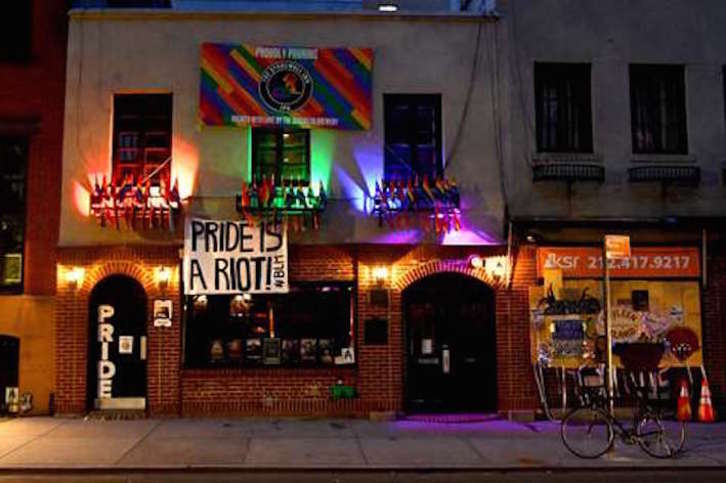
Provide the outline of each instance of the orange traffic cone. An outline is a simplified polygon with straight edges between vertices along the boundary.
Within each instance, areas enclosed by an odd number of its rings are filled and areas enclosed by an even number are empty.
[[[711,399],[711,395],[708,383],[707,378],[703,376],[702,382],[698,415],[699,422],[715,422],[715,417]]]
[[[690,421],[692,418],[692,414],[690,402],[690,398],[686,381],[682,379],[681,384],[680,393],[677,402],[677,421]]]

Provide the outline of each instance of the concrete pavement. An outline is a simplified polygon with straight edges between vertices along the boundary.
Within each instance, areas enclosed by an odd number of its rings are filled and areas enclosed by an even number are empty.
[[[599,467],[613,470],[627,468],[679,469],[684,467],[726,469],[726,424],[689,424],[685,454],[674,460],[651,459],[636,446],[626,446],[618,442],[614,453],[593,461],[580,459],[570,454],[561,443],[558,424],[547,422],[521,423],[498,420],[472,423],[438,423],[411,421],[374,422],[363,420],[319,420],[293,419],[271,420],[243,419],[184,419],[112,421],[51,418],[0,419],[0,474],[21,470],[55,469],[78,470],[116,470],[245,469],[254,470],[279,469],[402,470],[419,469],[442,470],[588,469]]]

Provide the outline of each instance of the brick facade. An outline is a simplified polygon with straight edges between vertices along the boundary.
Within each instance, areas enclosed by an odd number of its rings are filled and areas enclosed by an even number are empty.
[[[494,279],[483,269],[472,269],[466,261],[472,252],[484,256],[503,255],[501,248],[462,248],[427,246],[290,246],[290,281],[354,281],[356,288],[356,367],[304,368],[185,369],[181,360],[182,338],[178,271],[165,291],[175,302],[172,328],[154,328],[149,317],[148,402],[149,414],[190,415],[317,415],[361,416],[373,411],[400,411],[403,407],[405,368],[402,293],[412,283],[434,273],[457,272],[478,279],[495,289],[498,378],[498,407],[500,411],[536,409],[537,403],[530,365],[527,287],[535,281],[534,250],[526,246],[518,251],[511,283]],[[149,247],[99,248],[62,248],[60,255],[57,313],[57,363],[58,411],[64,413],[83,413],[86,409],[86,359],[88,340],[88,300],[93,287],[106,276],[117,273],[129,275],[139,281],[147,292],[149,303],[162,294],[154,278],[155,271],[160,265],[179,270],[178,247]],[[381,317],[389,320],[388,345],[364,345],[364,321],[371,317]],[[328,388],[339,380],[358,389],[359,397],[352,400],[330,401]],[[85,276],[80,287],[71,287],[62,277],[74,266],[85,267]],[[369,291],[386,287],[389,293],[388,308],[370,304]],[[372,276],[373,266],[389,266],[389,278],[382,287]]]
[[[64,0],[27,0],[16,4],[31,3],[31,44],[28,58],[17,62],[0,59],[0,136],[27,139],[28,149],[25,182],[25,223],[23,263],[23,285],[20,291],[0,292],[0,335],[9,335],[19,338],[20,344],[18,384],[20,393],[30,393],[33,397],[33,408],[30,414],[48,414],[53,390],[54,361],[53,318],[56,275],[56,245],[58,240],[60,212],[66,53],[68,24],[67,17],[68,2]],[[18,10],[11,7],[2,12],[9,22],[14,22],[13,12]],[[22,43],[21,26],[11,33]],[[1,373],[7,368],[0,367]]]
[[[710,240],[706,265],[707,275],[707,284],[702,293],[703,350],[705,363],[714,405],[717,411],[717,416],[726,414],[726,247],[724,247],[724,238],[722,234]]]
[[[118,247],[86,247],[79,249],[59,248],[58,288],[56,306],[56,408],[59,413],[82,413],[86,411],[88,332],[89,325],[88,316],[89,297],[96,284],[108,276],[118,274],[130,276],[142,284],[148,298],[147,314],[151,313],[153,300],[162,296],[173,299],[173,319],[171,328],[153,328],[151,317],[147,317],[148,354],[147,367],[147,406],[151,414],[175,414],[179,412],[179,386],[181,351],[181,311],[178,281],[178,249],[174,247],[150,247],[140,248]],[[173,271],[167,288],[160,287],[155,280],[155,270],[162,265]],[[74,267],[81,267],[86,271],[82,282],[74,287],[66,281],[66,273]]]
[[[55,288],[55,247],[57,243],[60,212],[61,179],[67,31],[66,0],[45,0],[32,2],[32,34],[30,59],[26,62],[14,63],[0,61],[0,135],[17,136],[27,136],[29,141],[28,160],[26,183],[27,189],[24,278],[24,294],[53,296]]]

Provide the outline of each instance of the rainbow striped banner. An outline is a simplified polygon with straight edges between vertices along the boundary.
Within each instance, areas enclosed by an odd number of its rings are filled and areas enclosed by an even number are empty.
[[[200,117],[203,124],[211,126],[277,126],[316,127],[355,130],[367,130],[371,128],[372,109],[371,105],[373,50],[369,48],[319,48],[203,43],[201,53]]]

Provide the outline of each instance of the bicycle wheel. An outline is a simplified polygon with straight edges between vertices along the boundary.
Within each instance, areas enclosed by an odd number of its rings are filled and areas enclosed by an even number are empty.
[[[641,448],[649,455],[656,458],[671,458],[676,456],[683,448],[685,441],[685,423],[677,421],[663,421],[658,417],[654,415],[647,415],[641,419],[637,429],[638,442]]]
[[[577,456],[583,458],[591,459],[599,457],[608,451],[613,443],[614,436],[612,426],[608,416],[603,410],[586,407],[580,407],[571,411],[566,415],[561,424],[561,435],[563,442],[567,449]]]

